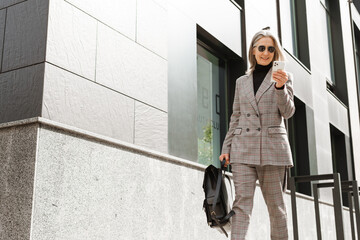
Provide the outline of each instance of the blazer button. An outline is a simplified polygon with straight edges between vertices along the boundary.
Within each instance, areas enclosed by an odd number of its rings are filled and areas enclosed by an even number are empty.
[[[259,131],[261,131],[261,128],[256,129]]]
[[[256,117],[259,117],[258,113],[257,115],[256,113]]]
[[[250,117],[250,114],[248,112],[247,117]]]
[[[245,130],[248,132],[251,130],[248,128]]]

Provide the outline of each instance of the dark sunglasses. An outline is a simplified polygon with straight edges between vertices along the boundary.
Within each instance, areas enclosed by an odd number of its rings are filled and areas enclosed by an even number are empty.
[[[264,52],[266,49],[266,47],[262,45],[258,46],[258,51],[260,52]],[[275,51],[275,47],[271,46],[268,46],[268,52],[273,53]]]

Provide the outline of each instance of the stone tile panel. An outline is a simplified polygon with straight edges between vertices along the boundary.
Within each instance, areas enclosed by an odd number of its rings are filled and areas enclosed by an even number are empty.
[[[54,64],[91,80],[94,80],[95,76],[96,35],[97,21],[77,8],[64,1],[50,1],[49,21],[48,32],[47,51],[46,60]]]
[[[131,39],[135,41],[136,17],[136,2],[138,2],[134,0],[128,1],[130,0],[104,0],[100,1],[96,0],[86,0],[88,1],[80,0],[65,0],[72,4],[93,17]]]
[[[66,71],[46,63],[43,107],[42,116],[49,119],[83,129],[129,142],[133,142],[134,120],[134,100],[127,97],[119,93]]]
[[[167,59],[167,47],[168,49],[167,40],[167,33],[168,24],[167,11],[157,3],[151,0],[139,0],[137,4],[137,36],[136,41],[142,45],[166,59]]]
[[[96,68],[96,81],[108,87],[116,90],[124,94],[167,112],[167,61],[141,46],[100,23],[98,29],[97,65]]]
[[[168,122],[167,113],[158,110],[139,102],[135,102],[135,139],[134,143],[138,145],[142,146],[165,153],[169,152],[168,151],[168,143],[167,139],[168,133]]]

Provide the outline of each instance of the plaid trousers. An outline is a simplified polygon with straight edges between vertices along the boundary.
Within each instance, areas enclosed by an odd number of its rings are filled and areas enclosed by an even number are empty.
[[[238,163],[234,163],[232,164],[233,179],[235,187],[235,200],[233,205],[233,209],[236,213],[232,218],[231,240],[242,240],[247,239],[247,235],[250,218],[253,206],[253,201],[256,184],[256,180],[259,179],[260,187],[269,212],[271,229],[271,239],[273,240],[288,239],[287,214],[283,197],[283,193],[285,190],[286,173],[285,166],[274,166],[270,165],[260,166],[255,166]]]

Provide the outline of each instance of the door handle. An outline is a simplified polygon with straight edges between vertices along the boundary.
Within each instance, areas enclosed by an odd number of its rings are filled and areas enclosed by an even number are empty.
[[[220,110],[218,109],[221,109],[217,106],[220,105],[220,95],[216,94],[216,101],[215,106],[216,104],[216,112],[219,116],[220,114]]]

